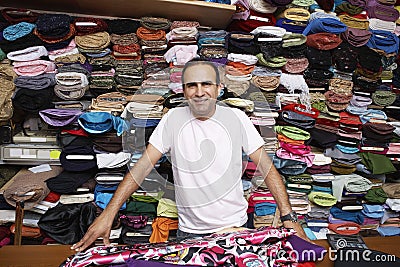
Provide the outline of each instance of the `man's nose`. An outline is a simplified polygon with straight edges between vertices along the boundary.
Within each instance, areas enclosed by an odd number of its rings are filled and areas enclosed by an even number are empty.
[[[197,83],[197,85],[195,93],[196,96],[203,96],[204,94],[204,90],[201,83]]]

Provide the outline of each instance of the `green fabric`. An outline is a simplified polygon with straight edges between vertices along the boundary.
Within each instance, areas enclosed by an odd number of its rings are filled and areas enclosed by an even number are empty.
[[[6,58],[6,54],[3,52],[1,48],[0,49],[0,61],[4,60]]]
[[[341,163],[333,159],[332,158],[331,169],[332,171],[336,173],[344,175],[346,174],[350,174],[356,171],[356,166],[353,164],[347,164]]]
[[[388,197],[384,190],[380,187],[378,188],[371,188],[371,189],[367,191],[366,195],[363,197],[370,203],[374,203],[383,204],[387,201],[386,200]]]
[[[362,160],[361,163],[365,165],[369,171],[370,170],[374,175],[390,173],[397,171],[396,170],[389,158],[384,155],[376,154],[368,152],[364,152],[362,153],[358,153]]]
[[[307,184],[292,183],[286,182],[285,184],[288,190],[296,192],[305,193],[307,194],[311,192],[312,190],[312,186]],[[300,188],[302,187],[307,187],[305,188]]]
[[[273,68],[280,68],[284,66],[287,62],[285,58],[281,56],[273,57],[268,59],[265,59],[262,53],[260,53],[255,56],[259,59],[258,60],[259,64],[265,66]]]
[[[303,174],[292,176],[288,176],[287,175],[286,180],[291,183],[306,184],[311,184],[313,181],[312,175],[304,173]]]
[[[336,204],[337,200],[334,196],[328,193],[312,191],[308,196],[309,200],[314,203],[318,205],[326,207],[330,207]]]
[[[157,209],[156,211],[157,205],[154,203],[149,203],[138,201],[129,201],[127,204],[126,211],[126,215],[133,215],[131,216],[140,215],[146,215],[151,217],[155,217],[157,213]]]
[[[305,35],[297,33],[294,33],[290,34],[285,34],[282,38],[282,48],[294,46],[299,46],[305,43],[307,39]]]
[[[336,6],[335,11],[337,14],[345,12],[346,13],[350,15],[354,15],[359,14],[363,11],[363,7],[361,6],[359,6],[353,5],[347,2],[342,2],[340,5]]]
[[[165,198],[161,198],[159,202],[157,208],[157,216],[172,218],[178,218],[178,212],[176,204],[173,200]]]
[[[325,101],[321,100],[322,101],[312,103],[311,106],[311,107],[316,109],[320,111],[324,111],[326,108],[326,106]]]
[[[132,199],[136,201],[144,202],[149,203],[154,203],[158,202],[158,200],[162,197],[164,193],[163,191],[159,191],[157,195],[156,196],[140,195],[131,195]]]
[[[276,133],[278,133],[282,134],[291,139],[296,140],[306,140],[310,139],[310,133],[306,131],[301,129],[294,126],[275,126],[274,129]]]

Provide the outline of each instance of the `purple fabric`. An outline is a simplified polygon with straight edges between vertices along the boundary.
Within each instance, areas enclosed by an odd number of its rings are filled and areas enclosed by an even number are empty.
[[[313,262],[323,258],[324,254],[326,251],[324,247],[311,243],[295,235],[293,235],[288,238],[288,242],[292,243],[293,249],[297,252],[298,258],[298,262],[308,262],[312,261]],[[314,253],[310,252],[313,251]]]
[[[46,109],[39,111],[39,113],[40,117],[48,124],[52,126],[60,127],[65,126],[77,121],[78,117],[82,114],[82,111],[78,110],[70,109]]]
[[[372,1],[368,1],[367,8],[367,13],[369,18],[377,18],[386,21],[395,22],[399,17],[399,11],[398,11],[393,7],[395,6],[388,5],[384,5],[380,3],[376,0],[370,0]]]

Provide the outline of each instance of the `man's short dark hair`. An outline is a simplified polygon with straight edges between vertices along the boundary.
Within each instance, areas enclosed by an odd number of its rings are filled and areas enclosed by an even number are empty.
[[[202,59],[197,58],[191,60],[186,63],[182,71],[182,83],[184,80],[184,75],[187,69],[192,66],[199,65],[207,65],[212,67],[213,68],[216,75],[216,84],[219,84],[220,82],[220,77],[219,72],[217,67],[213,62]]]

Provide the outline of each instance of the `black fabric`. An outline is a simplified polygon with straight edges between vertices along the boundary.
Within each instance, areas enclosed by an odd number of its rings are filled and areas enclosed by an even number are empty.
[[[42,215],[38,223],[39,228],[56,241],[62,244],[73,244],[79,241],[84,235],[96,217],[96,208],[93,203],[75,204],[66,204],[66,205],[59,203],[58,205],[47,210],[45,214]]]
[[[297,46],[293,46],[287,47],[282,48],[282,55],[286,58],[303,58],[306,54],[307,45],[305,43]]]
[[[60,161],[63,168],[68,171],[74,171],[76,172],[88,170],[96,167],[97,166],[95,154],[93,150],[92,146],[78,146],[70,145],[66,147],[64,147],[64,148],[60,155]],[[66,159],[67,155],[92,155],[94,159]]]
[[[70,25],[73,21],[72,17],[66,14],[40,14],[36,22],[36,28],[39,33],[45,36],[51,37],[54,38],[61,38],[67,35],[70,31]]]
[[[47,187],[52,191],[57,193],[64,194],[71,194],[76,193],[77,189],[83,184],[95,176],[97,172],[97,168],[93,168],[85,171],[80,171],[76,172],[63,170],[60,174],[55,177],[46,180]]]
[[[136,33],[137,30],[140,26],[140,21],[136,21],[128,19],[111,19],[109,20],[105,20],[107,24],[109,29],[109,33],[112,34],[112,33],[121,35],[123,34]]]
[[[363,46],[359,48],[358,53],[358,61],[361,66],[366,69],[373,72],[377,72],[381,71],[382,67],[382,62],[381,58],[382,56],[377,52],[370,48],[366,46]]]
[[[250,54],[254,55],[258,53],[259,51],[255,43],[254,37],[255,36],[251,34],[246,32],[240,32],[234,31],[229,34],[228,41],[228,52],[231,53],[246,54]],[[249,37],[247,38],[232,38],[232,34],[236,34],[245,35]]]
[[[19,89],[15,94],[12,100],[14,107],[19,109],[30,113],[37,114],[41,110],[51,108],[53,107],[52,100],[54,93],[52,86],[48,88],[39,90],[23,89]]]
[[[357,48],[353,46],[346,42],[342,42],[337,48],[333,50],[332,56],[333,62],[334,65],[337,70],[349,73],[354,71],[356,69],[357,65],[357,54],[358,56]]]
[[[295,126],[304,129],[309,129],[314,127],[315,125],[315,119],[292,111],[287,110],[283,110],[285,111],[280,112],[278,120],[280,120],[278,122],[282,121],[289,125]],[[278,124],[282,125],[281,123]]]
[[[335,145],[337,141],[337,135],[333,133],[319,129],[314,128],[309,130],[311,136],[310,145],[315,146],[321,148],[326,148],[335,146]]]
[[[319,50],[311,47],[307,47],[306,52],[306,56],[309,62],[309,68],[313,68],[324,69],[328,70],[332,65],[332,58],[330,50]]]
[[[34,46],[39,46],[43,45],[44,42],[31,32],[31,33],[28,34],[14,41],[8,41],[5,39],[1,39],[0,37],[0,46],[4,53],[8,54],[9,52],[26,49],[26,48]]]

